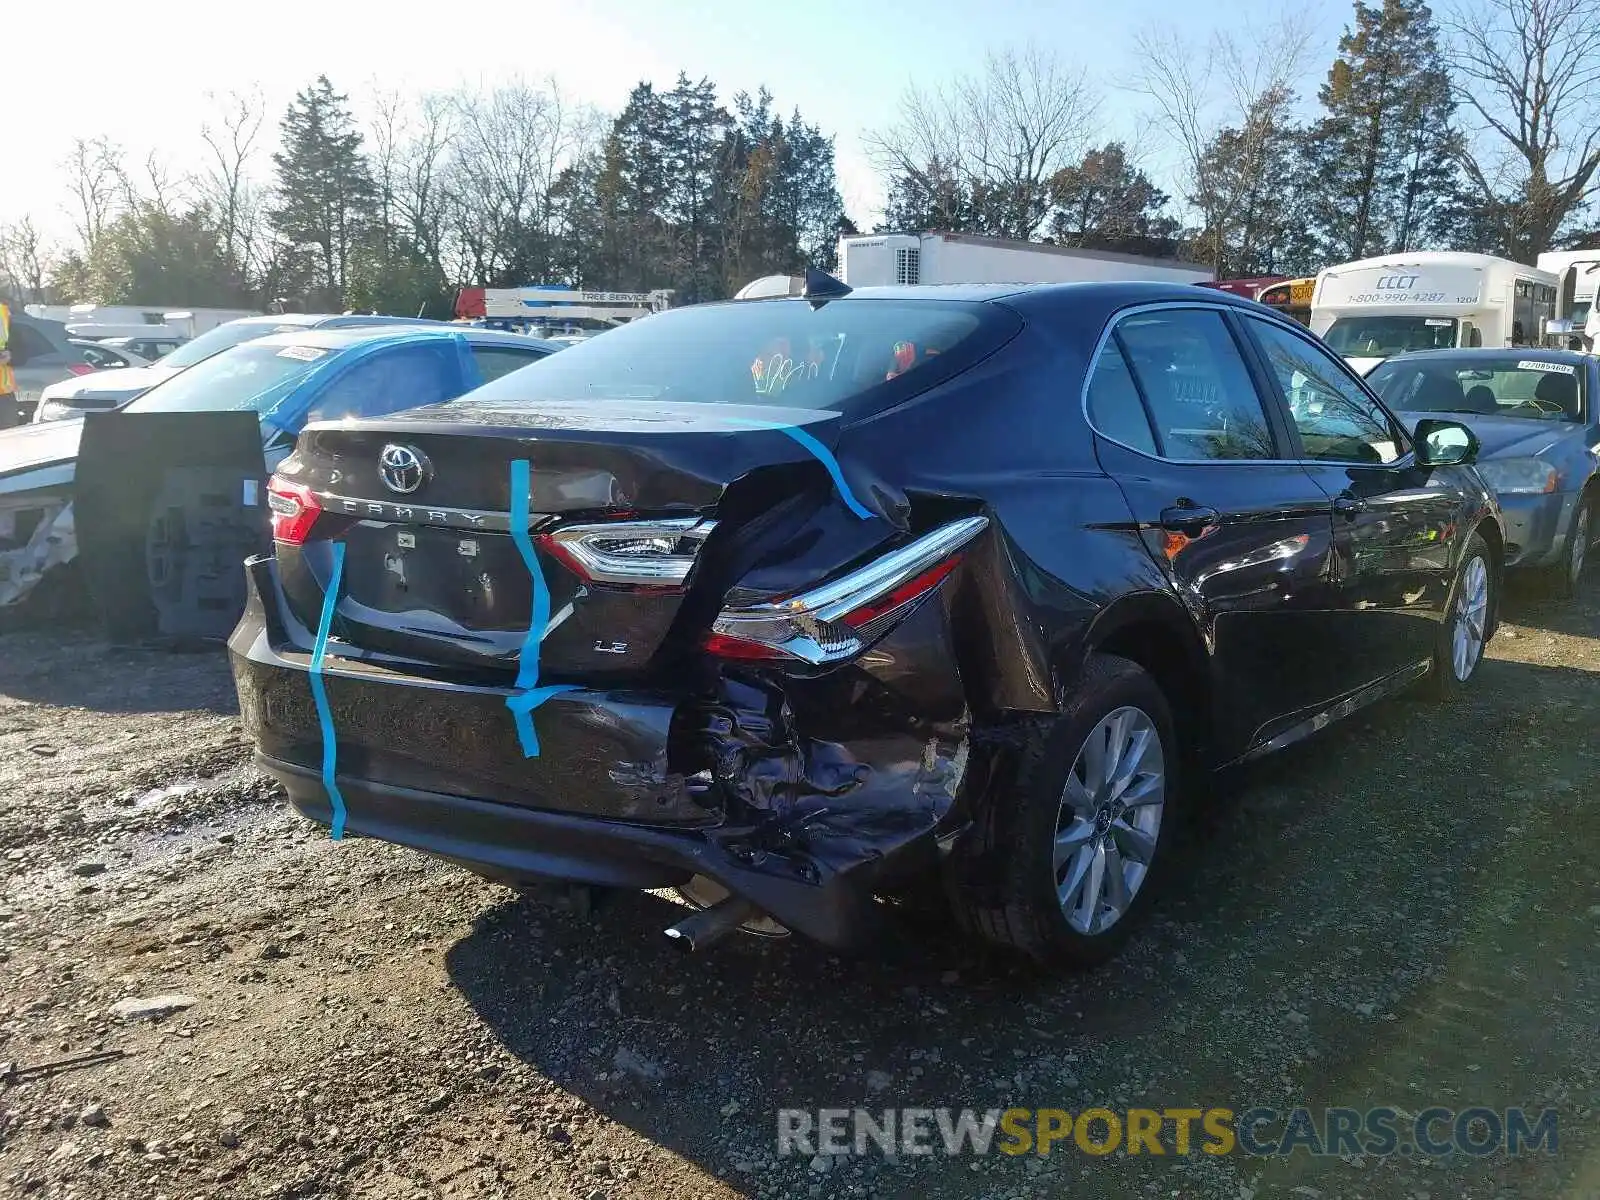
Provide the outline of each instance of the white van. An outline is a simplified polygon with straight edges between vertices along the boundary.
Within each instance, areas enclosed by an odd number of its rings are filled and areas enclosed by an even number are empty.
[[[1582,348],[1593,350],[1600,342],[1600,306],[1595,305],[1597,290],[1600,286],[1600,249],[1550,252],[1539,255],[1537,266],[1556,275],[1559,281],[1559,294],[1555,319],[1547,329],[1553,337],[1547,339],[1552,345],[1566,346],[1570,337],[1582,338]]]
[[[1407,252],[1327,267],[1318,275],[1312,301],[1311,328],[1362,375],[1387,357],[1407,351],[1480,346],[1497,348],[1541,344],[1546,322],[1555,316],[1559,279],[1554,273],[1487,255],[1456,252]]]

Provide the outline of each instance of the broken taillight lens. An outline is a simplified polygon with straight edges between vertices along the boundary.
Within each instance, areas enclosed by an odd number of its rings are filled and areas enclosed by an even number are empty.
[[[676,589],[684,586],[701,548],[717,523],[696,518],[652,520],[617,520],[598,524],[570,525],[540,536],[541,545],[586,582],[649,588]]]
[[[936,589],[960,563],[962,548],[987,527],[987,517],[973,516],[947,524],[841,578],[789,598],[738,609],[725,609],[716,619],[704,644],[706,651],[722,658],[758,661],[788,661],[820,666],[848,659],[863,651]]]
[[[304,545],[323,510],[317,498],[309,487],[283,480],[274,475],[268,485],[268,505],[270,510],[273,538],[276,543],[297,546]]]

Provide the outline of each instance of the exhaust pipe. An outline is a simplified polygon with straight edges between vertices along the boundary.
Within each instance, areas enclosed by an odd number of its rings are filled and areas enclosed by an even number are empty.
[[[707,948],[747,921],[760,915],[760,911],[753,903],[739,896],[730,895],[711,907],[697,910],[664,931],[685,954]]]

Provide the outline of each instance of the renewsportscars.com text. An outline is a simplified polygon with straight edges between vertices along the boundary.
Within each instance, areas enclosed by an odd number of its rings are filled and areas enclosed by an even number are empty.
[[[1284,1156],[1299,1152],[1314,1156],[1426,1156],[1553,1153],[1559,1148],[1556,1110],[1430,1107],[1416,1112],[1381,1105],[1373,1108],[1286,1109],[1172,1108],[1001,1109],[941,1108],[779,1110],[777,1124],[778,1155],[1045,1155],[1058,1151],[1094,1155],[1221,1155]]]

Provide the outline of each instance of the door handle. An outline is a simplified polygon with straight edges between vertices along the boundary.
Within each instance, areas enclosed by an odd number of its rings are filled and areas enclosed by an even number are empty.
[[[1333,512],[1348,519],[1352,519],[1366,510],[1365,502],[1354,496],[1347,493],[1335,497],[1332,502],[1332,508]]]
[[[1162,510],[1160,517],[1161,526],[1168,531],[1180,533],[1190,537],[1199,537],[1220,523],[1220,513],[1212,507],[1186,506],[1170,507]]]

